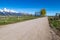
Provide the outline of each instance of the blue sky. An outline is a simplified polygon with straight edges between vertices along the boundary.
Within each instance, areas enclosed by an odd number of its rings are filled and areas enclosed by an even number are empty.
[[[55,13],[59,13],[60,11],[60,0],[0,0],[0,10],[2,8],[6,8],[15,10],[21,12],[31,13],[34,14],[35,10],[37,12],[41,10],[43,8],[45,8],[47,12],[47,15],[55,15]]]

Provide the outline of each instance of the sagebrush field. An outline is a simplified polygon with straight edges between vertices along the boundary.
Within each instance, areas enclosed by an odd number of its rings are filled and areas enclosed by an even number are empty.
[[[39,17],[31,16],[0,16],[0,25],[8,24],[12,23],[19,22],[32,19],[38,18]]]

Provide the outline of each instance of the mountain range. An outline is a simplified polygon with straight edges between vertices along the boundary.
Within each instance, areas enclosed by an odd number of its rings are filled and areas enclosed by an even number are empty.
[[[0,9],[0,15],[5,16],[18,16],[27,15],[27,14],[16,12],[18,11],[11,10],[4,8],[2,9]]]

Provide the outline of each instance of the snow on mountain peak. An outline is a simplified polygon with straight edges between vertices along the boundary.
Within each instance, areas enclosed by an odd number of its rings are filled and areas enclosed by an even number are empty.
[[[0,12],[15,12],[16,13],[18,11],[8,9],[6,8],[2,8],[4,9],[0,9]]]

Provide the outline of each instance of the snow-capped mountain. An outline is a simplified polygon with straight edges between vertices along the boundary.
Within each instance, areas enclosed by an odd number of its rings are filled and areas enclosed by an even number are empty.
[[[16,11],[5,8],[1,9],[0,8],[0,12],[18,12]]]
[[[25,15],[29,15],[31,14],[26,14],[22,13],[12,10],[4,8],[2,9],[0,9],[0,15],[7,16],[20,16]]]
[[[0,9],[0,15],[7,16],[22,16],[23,14],[24,13],[20,13],[16,11],[4,8],[5,9]]]

